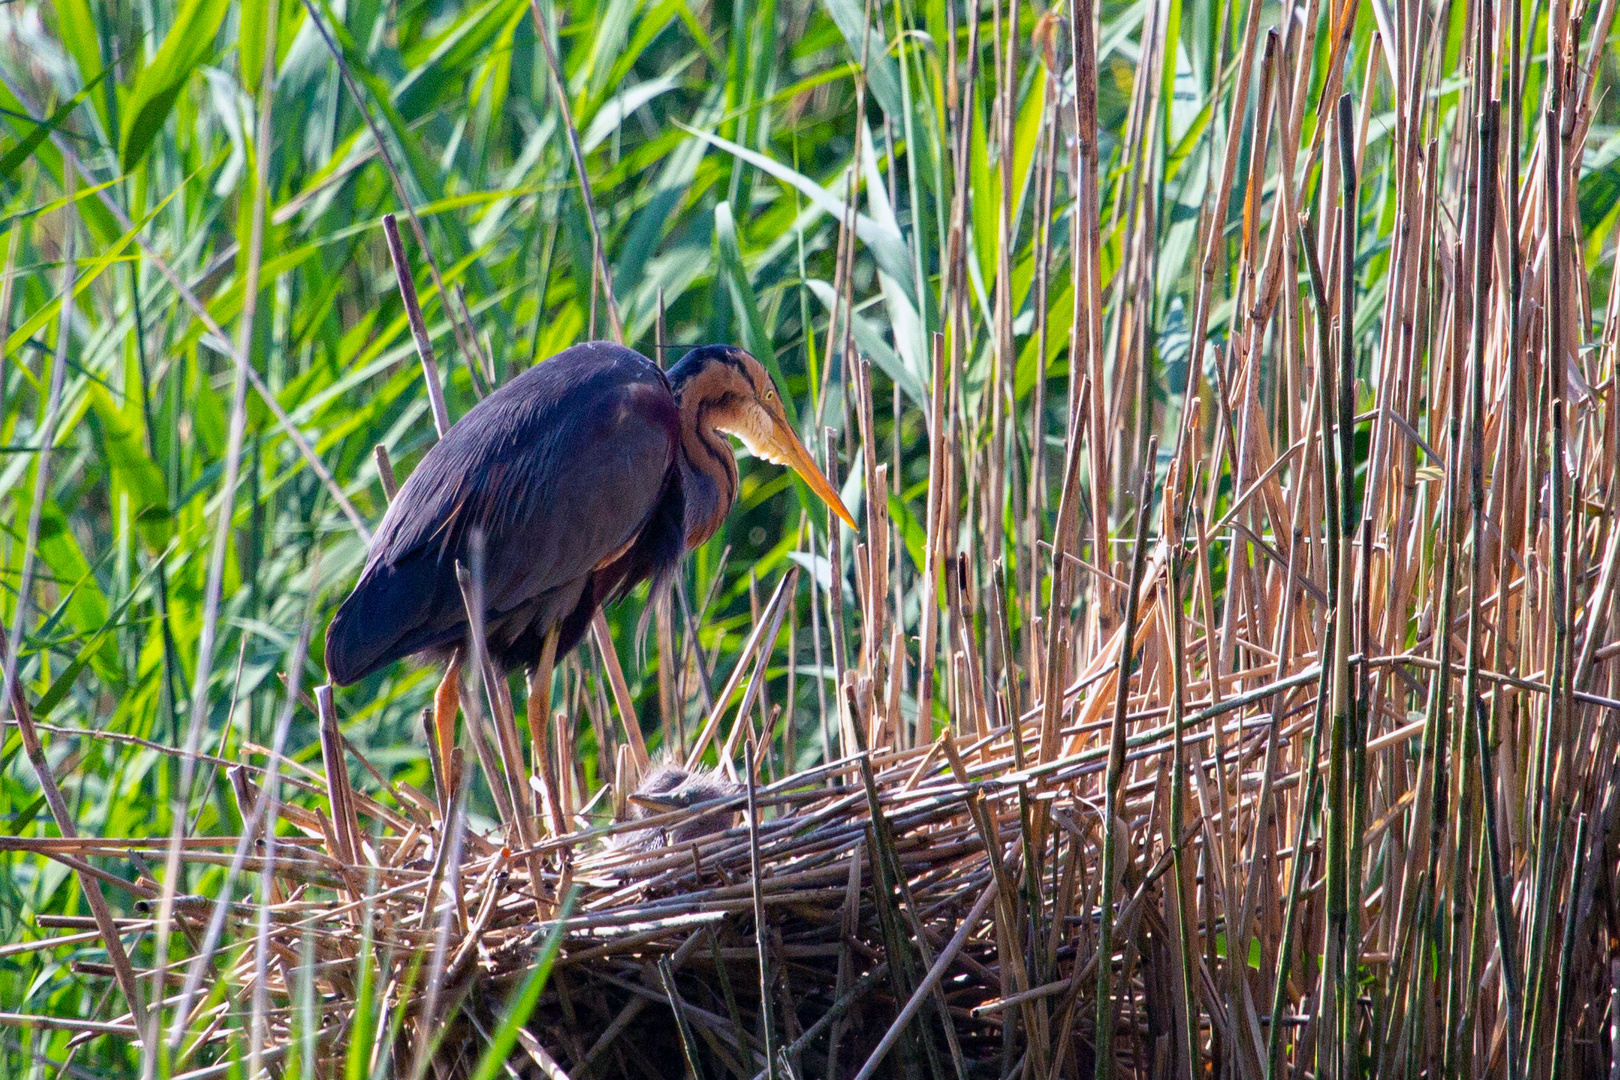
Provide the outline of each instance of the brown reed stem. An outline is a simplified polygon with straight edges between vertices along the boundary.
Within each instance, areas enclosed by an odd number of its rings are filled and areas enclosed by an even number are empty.
[[[1118,872],[1116,828],[1119,792],[1125,766],[1126,718],[1134,656],[1140,594],[1146,558],[1149,512],[1152,500],[1152,481],[1157,439],[1150,438],[1136,488],[1136,526],[1131,577],[1120,640],[1118,670],[1115,677],[1116,692],[1104,791],[1101,877],[1099,905],[1100,917],[1098,944],[1096,1050],[1098,1080],[1108,1080],[1114,1075],[1114,1001],[1112,992],[1115,876]]]

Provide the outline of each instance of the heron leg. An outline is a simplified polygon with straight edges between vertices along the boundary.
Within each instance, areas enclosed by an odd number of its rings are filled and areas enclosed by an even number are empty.
[[[459,708],[459,690],[462,665],[462,650],[458,648],[451,654],[445,674],[434,694],[434,726],[439,752],[439,756],[445,775],[438,779],[445,789],[445,799],[449,798],[448,786],[451,756],[455,741],[455,723]]]
[[[550,707],[552,685],[559,631],[555,627],[545,635],[540,658],[528,674],[528,694],[527,711],[531,737],[532,757],[536,772],[540,771],[538,767],[547,746],[545,739]]]
[[[531,736],[531,762],[534,773],[540,777],[544,792],[548,822],[554,834],[560,834],[563,830],[560,814],[556,811],[556,790],[552,767],[548,734],[552,681],[559,635],[559,630],[555,627],[546,634],[539,660],[528,674],[527,718]]]

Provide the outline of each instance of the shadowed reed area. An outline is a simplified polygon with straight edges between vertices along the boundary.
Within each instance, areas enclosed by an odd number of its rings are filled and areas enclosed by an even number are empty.
[[[181,0],[146,4],[0,4],[0,470],[5,691],[0,694],[0,1074],[215,1077],[1106,1077],[1597,1076],[1616,1069],[1620,943],[1620,416],[1615,4],[1298,0],[1242,5],[790,2]],[[469,656],[457,743],[444,753],[423,723],[437,673],[400,662],[333,694],[320,643],[399,481],[493,387],[583,339],[615,340],[667,364],[695,342],[735,342],[765,365],[791,424],[860,524],[853,533],[785,472],[742,457],[735,510],[681,565],[667,607],[637,592],[611,606],[532,689]],[[485,582],[471,563],[456,585],[475,614]]]

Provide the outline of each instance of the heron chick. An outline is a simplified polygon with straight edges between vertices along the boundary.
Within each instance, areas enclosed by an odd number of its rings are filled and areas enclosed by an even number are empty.
[[[627,797],[631,821],[640,821],[740,794],[744,789],[715,770],[703,769],[688,770],[677,764],[665,762],[655,765]],[[737,825],[738,812],[734,809],[719,807],[691,815],[668,825],[655,826],[622,834],[615,846],[647,850],[690,843],[725,831]]]

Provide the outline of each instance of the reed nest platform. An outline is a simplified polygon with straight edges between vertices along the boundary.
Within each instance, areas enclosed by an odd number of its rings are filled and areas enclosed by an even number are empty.
[[[198,765],[226,767],[245,822],[279,816],[282,835],[191,836],[176,851],[179,862],[258,878],[260,902],[217,903],[207,896],[169,897],[169,913],[194,954],[170,969],[167,1007],[188,1012],[186,1054],[194,1080],[222,1071],[202,1063],[226,1049],[230,1031],[217,1021],[253,1002],[266,1019],[258,1052],[272,1066],[310,1038],[321,1075],[340,1075],[352,1039],[369,1037],[394,1076],[469,1077],[538,963],[548,975],[507,1061],[517,1076],[765,1076],[771,1050],[780,1075],[1006,1075],[1032,1053],[1079,1053],[1063,1070],[1088,1072],[1096,969],[1091,920],[1101,836],[1097,811],[1080,792],[1096,786],[1107,763],[1093,722],[1063,729],[1066,752],[1039,766],[1039,712],[1022,721],[902,751],[881,747],[765,784],[749,782],[748,765],[716,775],[736,791],[681,811],[593,827],[585,813],[567,814],[577,827],[525,846],[507,832],[546,832],[547,811],[560,799],[536,781],[535,817],[512,829],[470,827],[459,800],[447,809],[427,794],[388,782],[323,718],[324,771],[283,761],[287,773],[201,756]],[[163,842],[79,838],[30,846],[81,868],[86,858],[160,860]],[[1134,897],[1120,913],[1127,935],[1157,927],[1166,857],[1143,873],[1126,872]],[[851,743],[892,736],[881,717],[861,713],[861,680],[851,675],[845,709]],[[130,886],[145,918],[117,921],[122,935],[148,933],[163,916],[164,895],[148,879]],[[82,1033],[141,1038],[128,1012]],[[95,919],[53,920],[74,941],[96,937]],[[1146,1016],[1133,1007],[1119,1018],[1123,1033],[1151,1037]],[[1171,745],[1162,726],[1145,730],[1144,755],[1161,757]],[[702,838],[676,843],[677,826],[698,817],[713,823]],[[1152,784],[1135,791],[1138,812],[1163,813]],[[362,795],[349,780],[350,768],[377,780],[384,790]],[[1032,877],[1025,857],[1044,848],[1061,854]],[[1093,695],[1114,683],[1111,665],[1083,681]],[[81,973],[116,981],[112,964],[81,963]],[[1078,719],[1086,695],[1076,686],[1069,719]],[[1251,694],[1211,713],[1235,716]],[[1043,1039],[1038,1052],[1022,1033],[1026,1027]],[[266,779],[286,797],[266,798]]]

